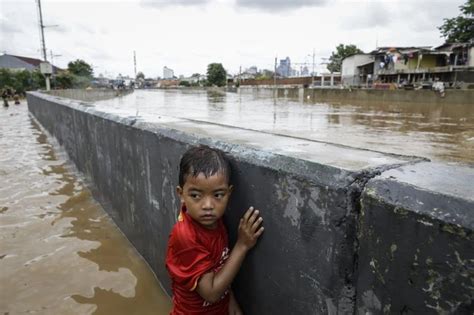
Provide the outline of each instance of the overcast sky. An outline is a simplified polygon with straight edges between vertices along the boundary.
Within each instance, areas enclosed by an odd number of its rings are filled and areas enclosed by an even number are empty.
[[[290,57],[293,64],[307,63],[311,71],[313,48],[316,56],[317,72],[324,70],[323,58],[328,57],[338,43],[354,44],[368,53],[377,46],[435,46],[444,43],[436,26],[442,25],[443,18],[458,16],[463,0],[228,0],[41,0],[44,25],[59,25],[45,29],[45,38],[49,60],[51,49],[54,55],[53,63],[65,68],[70,60],[82,59],[94,66],[94,73],[114,77],[118,74],[134,76],[133,51],[137,54],[137,70],[145,73],[146,77],[162,76],[163,65],[173,69],[175,74],[188,76],[194,73],[205,73],[208,63],[219,62],[232,74],[238,73],[240,65],[244,69],[254,65],[260,68],[273,69],[274,58]],[[37,0],[0,0],[0,52],[37,58],[41,58]]]

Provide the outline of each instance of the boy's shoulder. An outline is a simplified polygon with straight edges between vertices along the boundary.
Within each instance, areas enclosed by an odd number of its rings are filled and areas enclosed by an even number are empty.
[[[178,217],[178,220],[173,227],[171,233],[170,238],[170,242],[175,246],[182,248],[190,247],[195,245],[198,239],[198,234],[192,223],[186,217],[185,213],[181,212]]]

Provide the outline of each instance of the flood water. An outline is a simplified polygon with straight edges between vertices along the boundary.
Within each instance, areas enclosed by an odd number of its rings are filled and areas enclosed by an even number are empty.
[[[378,104],[374,102],[369,104],[312,103],[297,97],[272,97],[271,91],[263,92],[222,93],[188,90],[137,90],[133,94],[110,100],[96,102],[95,106],[99,109],[125,116],[139,116],[149,122],[162,115],[189,119],[232,126],[311,140],[340,144],[352,147],[406,155],[413,155],[428,158],[434,161],[474,163],[474,103],[461,105],[457,104],[440,105],[436,104],[403,103],[399,104]]]
[[[109,315],[152,314],[159,315],[168,314],[171,306],[170,300],[164,293],[150,268],[95,200],[79,176],[73,171],[63,155],[51,145],[51,141],[29,116],[26,103],[17,106],[12,105],[8,108],[0,108],[0,309],[0,315],[27,314],[86,314]]]

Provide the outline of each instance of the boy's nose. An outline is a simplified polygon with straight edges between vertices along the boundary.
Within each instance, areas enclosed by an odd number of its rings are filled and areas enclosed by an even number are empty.
[[[204,210],[212,210],[214,208],[212,198],[206,197],[208,198],[204,198],[202,208]]]

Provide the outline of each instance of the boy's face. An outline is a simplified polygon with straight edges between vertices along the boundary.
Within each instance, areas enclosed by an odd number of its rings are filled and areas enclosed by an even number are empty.
[[[181,203],[184,203],[187,209],[187,213],[197,222],[206,228],[213,229],[217,227],[217,223],[224,213],[233,187],[229,185],[227,177],[220,172],[206,178],[204,174],[200,172],[197,177],[187,176],[183,187],[177,186],[177,193],[180,195]]]

